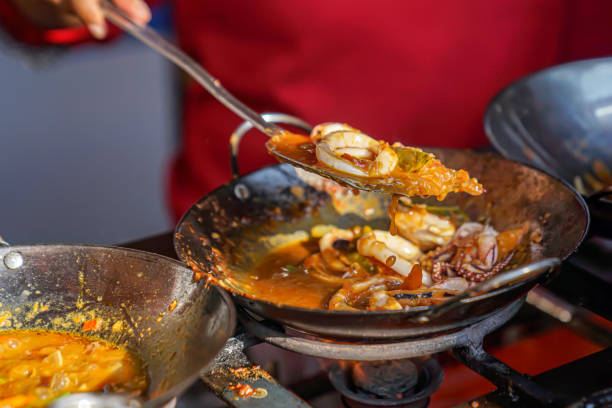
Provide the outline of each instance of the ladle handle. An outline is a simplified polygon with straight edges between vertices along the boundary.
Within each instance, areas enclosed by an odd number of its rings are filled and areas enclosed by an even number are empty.
[[[558,258],[545,258],[499,274],[492,277],[471,287],[459,294],[440,304],[434,306],[416,317],[416,320],[422,323],[428,322],[435,317],[444,314],[460,305],[463,300],[509,285],[517,283],[537,277],[551,269],[560,265],[562,261]]]
[[[211,95],[243,119],[249,121],[256,128],[269,136],[274,136],[283,130],[279,127],[266,121],[257,113],[238,100],[221,85],[220,81],[207,72],[203,67],[148,26],[142,26],[134,22],[124,13],[109,1],[105,0],[100,3],[106,17],[110,21],[167,58],[186,72],[206,89]]]
[[[239,148],[241,141],[246,133],[253,128],[253,124],[248,121],[244,121],[240,126],[235,129],[230,138],[230,161],[232,176],[233,179],[240,177],[239,165],[238,162]],[[291,115],[280,113],[263,113],[262,116],[267,123],[280,123],[298,128],[310,133],[312,129],[312,126],[300,118]]]

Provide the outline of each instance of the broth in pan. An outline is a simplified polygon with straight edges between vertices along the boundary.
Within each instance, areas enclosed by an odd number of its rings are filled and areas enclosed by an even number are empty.
[[[0,332],[0,407],[34,407],[45,406],[58,397],[77,392],[123,392],[135,395],[143,394],[148,384],[148,380],[142,365],[135,356],[125,349],[102,340],[73,334],[36,330],[12,330]]]
[[[326,225],[314,226],[311,231],[310,239],[272,250],[252,271],[250,285],[256,298],[280,304],[309,308],[340,310],[404,310],[438,303],[500,272],[510,265],[524,262],[527,247],[531,241],[528,223],[499,233],[487,223],[469,221],[464,214],[452,209],[427,207],[400,200],[390,214],[396,234],[381,230],[373,230],[368,226],[358,226],[348,229],[341,229]]]

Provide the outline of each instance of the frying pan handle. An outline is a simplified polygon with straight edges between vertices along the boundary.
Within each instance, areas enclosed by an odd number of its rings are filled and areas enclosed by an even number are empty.
[[[459,306],[463,300],[489,292],[500,288],[506,286],[514,284],[537,277],[555,267],[559,266],[562,261],[558,258],[545,258],[499,274],[491,278],[477,284],[469,288],[461,293],[438,305],[434,306],[421,314],[415,317],[418,322],[423,323],[429,322],[433,318],[443,314]]]
[[[602,198],[609,196],[612,196],[612,186],[608,186],[604,188],[603,189],[596,192],[586,198],[587,203],[590,204],[596,201],[598,201]]]
[[[199,375],[206,385],[220,398],[233,407],[242,408],[264,407],[269,408],[281,408],[289,406],[296,408],[311,408],[306,402],[282,386],[265,371],[251,362],[244,352],[248,348],[259,343],[261,341],[245,333],[238,333],[227,341],[226,345],[207,369]],[[242,396],[240,391],[252,390],[252,395],[247,394]],[[239,326],[237,332],[242,331]]]
[[[248,121],[244,121],[239,127],[235,129],[230,138],[230,162],[232,175],[232,179],[240,178],[240,174],[238,164],[239,146],[242,139],[245,134],[254,127],[252,123]],[[280,113],[265,113],[261,115],[266,122],[275,123],[280,123],[296,127],[310,133],[312,126],[300,118],[291,115]]]
[[[277,126],[268,122],[226,90],[221,84],[219,80],[215,78],[193,59],[164,38],[151,27],[137,24],[119,8],[109,1],[105,0],[99,3],[106,17],[110,21],[154,50],[159,53],[182,69],[201,85],[214,97],[229,109],[242,118],[249,121],[259,130],[269,136],[278,135],[282,130]]]

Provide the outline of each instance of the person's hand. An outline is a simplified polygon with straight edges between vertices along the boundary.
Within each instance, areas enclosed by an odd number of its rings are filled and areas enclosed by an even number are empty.
[[[103,12],[100,6],[100,0],[12,0],[15,5],[28,19],[42,28],[54,28],[72,26],[80,24],[85,24],[93,36],[99,39],[104,38],[108,32]],[[113,0],[114,4],[132,18],[137,24],[147,24],[151,18],[151,13],[147,4],[142,0]]]

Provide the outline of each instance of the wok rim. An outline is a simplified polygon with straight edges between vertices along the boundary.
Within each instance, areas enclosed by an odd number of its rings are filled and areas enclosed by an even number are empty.
[[[402,316],[409,318],[413,315],[430,310],[434,306],[421,306],[407,310],[385,310],[371,311],[365,310],[349,311],[309,308],[281,304],[249,296],[218,284],[213,279],[213,284],[234,296],[242,298],[247,303],[251,301],[257,302],[266,306],[298,313],[312,313],[335,316],[353,316],[357,317],[370,316]],[[580,247],[587,235],[590,227],[590,213],[583,197],[564,180],[544,170],[527,163],[505,157],[497,152],[478,152],[473,149],[466,149],[439,147],[419,147],[424,150],[433,149],[440,149],[458,151],[466,151],[480,155],[489,154],[496,156],[501,160],[524,166],[541,173],[559,182],[568,189],[580,205],[585,215],[585,226],[580,237],[572,249],[560,259],[564,262]],[[227,182],[201,197],[188,208],[180,219],[175,228],[173,236],[173,245],[177,256],[181,259],[177,236],[179,234],[178,230],[183,224],[186,219],[199,203],[210,196],[216,195],[220,191],[227,188],[231,185],[237,183],[242,179],[263,170],[274,167],[287,166],[296,167],[288,163],[281,162],[249,172]],[[462,300],[460,304],[467,304],[481,301],[508,292],[521,286],[530,284],[543,279],[550,274],[537,276],[475,297]]]
[[[559,180],[556,176],[551,175],[551,169],[545,163],[546,169],[537,168],[529,163],[522,160],[511,158],[509,152],[503,147],[498,138],[491,129],[491,122],[492,112],[494,108],[499,102],[511,89],[532,81],[536,78],[558,71],[560,71],[572,66],[588,65],[597,62],[608,62],[612,63],[612,57],[598,57],[566,62],[537,70],[510,82],[494,95],[487,105],[482,120],[483,128],[488,140],[497,152],[505,159],[523,164],[545,173]],[[589,227],[590,225],[590,212],[589,214]],[[570,185],[573,191],[575,189]]]
[[[11,245],[4,247],[7,251],[18,250],[21,248],[32,248],[41,247],[48,248],[57,247],[60,249],[102,249],[144,255],[154,258],[159,258],[161,261],[168,262],[184,269],[193,275],[193,270],[183,262],[166,256],[155,253],[137,249],[108,245],[86,244],[56,243],[37,243],[33,244],[27,244]],[[200,377],[200,373],[206,370],[213,362],[216,357],[225,346],[225,341],[211,354],[212,357],[204,363],[190,376],[186,377],[165,392],[151,398],[147,397],[142,399],[144,406],[151,407],[176,397],[183,392]],[[237,312],[233,301],[226,291],[222,288],[216,285],[211,285],[211,289],[216,291],[228,308],[228,312],[229,316],[228,321],[228,335],[226,341],[231,337],[235,331],[237,324]],[[207,292],[200,292],[203,294]]]

